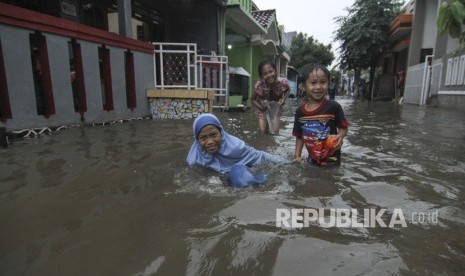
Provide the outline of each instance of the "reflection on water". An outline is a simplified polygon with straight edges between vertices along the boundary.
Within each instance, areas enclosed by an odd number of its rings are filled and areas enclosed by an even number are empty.
[[[49,136],[17,141],[6,150],[0,151],[0,275],[317,275],[462,275],[465,268],[465,189],[463,180],[465,176],[465,126],[463,112],[444,109],[382,103],[356,103],[342,98],[341,103],[351,124],[349,134],[343,146],[343,164],[336,168],[309,167],[305,164],[269,165],[253,168],[255,172],[266,171],[271,176],[265,187],[234,189],[227,186],[225,177],[207,169],[186,167],[184,160],[192,142],[191,121],[141,121],[97,127],[74,127]],[[407,221],[407,227],[383,228],[325,228],[317,224],[295,229],[276,227],[276,212],[277,208],[346,209],[401,209]],[[293,113],[298,103],[294,102],[287,107],[279,136],[259,135],[253,111],[217,114],[227,130],[257,148],[292,158],[295,140],[292,136]],[[438,223],[419,223],[415,221],[415,213],[438,213]]]

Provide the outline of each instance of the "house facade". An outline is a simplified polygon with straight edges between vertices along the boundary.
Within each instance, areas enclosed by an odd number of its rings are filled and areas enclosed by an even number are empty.
[[[153,84],[153,63],[152,59],[153,47],[147,43],[61,18],[0,2],[0,72],[1,86],[0,91],[1,125],[9,130],[39,127],[53,127],[76,123],[104,121],[147,116],[148,104],[146,98],[140,96],[140,92]]]
[[[399,77],[405,77],[405,73],[407,70],[407,64],[409,53],[411,38],[413,18],[413,12],[414,6],[412,2],[404,6],[400,14],[391,23],[389,29],[389,38],[386,52],[381,61],[381,67],[382,73],[377,88],[377,97],[394,98],[398,99],[404,94],[404,88]]]
[[[279,75],[287,76],[287,66],[290,59],[288,51],[288,47],[283,48],[281,35],[276,18],[276,10],[259,10],[257,6],[250,0],[230,0],[225,12],[225,34],[224,53],[228,56],[230,66],[237,67],[242,67],[250,76],[247,80],[247,88],[242,89],[242,93],[233,93],[229,95],[228,107],[245,106],[251,106],[251,96],[253,85],[259,79],[258,66],[261,61],[268,59],[275,62]]]
[[[422,1],[412,0],[405,5],[400,15],[391,23],[390,32],[390,43],[388,47],[388,52],[384,59],[383,66],[383,73],[379,87],[380,93],[385,93],[393,98],[403,96],[403,103],[421,105],[432,105],[465,109],[465,51],[457,51],[459,44],[458,39],[453,38],[446,34],[442,35],[438,33],[437,22],[438,13],[443,0],[426,0]]]
[[[10,130],[40,127],[51,127],[83,122],[89,123],[151,116],[150,104],[147,98],[147,89],[199,89],[213,92],[219,107],[226,108],[240,105],[249,106],[253,80],[258,79],[257,66],[264,58],[274,59],[281,70],[286,70],[289,54],[280,48],[280,36],[277,26],[275,11],[259,11],[252,1],[198,0],[194,1],[172,0],[149,1],[113,0],[62,0],[36,1],[2,0],[0,6],[0,126]],[[249,74],[237,95],[229,95],[229,76],[226,72],[228,66],[244,69],[232,71],[245,75]],[[180,45],[186,49],[182,54],[173,49]]]

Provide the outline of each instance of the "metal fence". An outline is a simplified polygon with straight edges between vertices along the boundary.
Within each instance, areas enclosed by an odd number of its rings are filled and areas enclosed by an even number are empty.
[[[438,68],[435,66],[434,71],[436,74],[432,76],[433,71],[433,67],[431,65],[433,56],[429,54],[426,58],[425,62],[408,68],[407,79],[406,83],[405,90],[404,102],[413,104],[424,105],[427,103],[428,99],[437,88],[440,76],[437,71]],[[429,91],[432,87],[433,91]]]
[[[437,96],[439,91],[440,87],[442,72],[443,65],[442,63],[442,59],[441,59],[434,61],[434,64],[432,65],[431,74],[431,88],[430,86],[429,96]]]
[[[198,89],[214,91],[214,97],[213,108],[227,108],[228,98],[228,83],[227,79],[228,56],[206,55],[197,55],[197,44],[191,43],[153,43],[154,47],[154,87],[157,89]]]
[[[423,63],[408,68],[407,77],[405,86],[404,101],[405,103],[416,104],[421,105],[421,95],[423,87],[422,88],[424,74],[425,70],[425,64]]]
[[[197,55],[197,62],[198,72],[200,72],[199,77],[198,88],[200,89],[214,91],[214,97],[213,108],[228,108],[228,83],[227,79],[228,56],[202,55]]]
[[[154,87],[157,89],[171,89],[175,88],[182,89],[197,89],[197,68],[195,64],[197,49],[197,45],[188,43],[153,43],[154,47]]]

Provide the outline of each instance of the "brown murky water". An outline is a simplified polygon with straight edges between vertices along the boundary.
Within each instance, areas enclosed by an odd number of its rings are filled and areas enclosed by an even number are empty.
[[[253,169],[268,172],[271,177],[264,188],[239,190],[228,187],[225,177],[203,168],[188,168],[184,161],[192,140],[191,121],[140,121],[97,127],[74,127],[46,136],[16,141],[6,150],[0,150],[0,275],[370,275],[463,275],[465,267],[465,113],[453,110],[383,103],[370,104],[341,98],[341,103],[351,124],[350,131],[343,148],[343,164],[337,168],[315,168],[304,164],[270,165]],[[290,229],[275,226],[277,208],[346,209],[401,209],[408,227],[323,227],[315,223],[307,227]],[[257,148],[292,158],[295,140],[291,136],[294,108],[298,105],[295,101],[288,106],[280,136],[264,136],[257,133],[256,119],[251,111],[234,113],[217,113],[228,132],[238,136]],[[437,220],[419,222],[418,214],[437,214]]]

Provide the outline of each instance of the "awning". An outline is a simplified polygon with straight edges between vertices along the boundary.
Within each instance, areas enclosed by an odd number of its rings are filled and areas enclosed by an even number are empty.
[[[242,75],[245,76],[250,77],[251,75],[242,67],[233,67],[229,66],[227,72],[227,73],[232,74]]]

